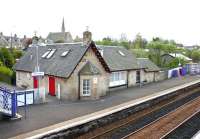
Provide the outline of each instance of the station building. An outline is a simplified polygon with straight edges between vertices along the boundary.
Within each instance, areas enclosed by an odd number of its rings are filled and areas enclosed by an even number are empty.
[[[44,75],[39,81],[40,86],[45,87],[46,93],[52,96],[56,96],[59,91],[60,93],[61,99],[75,100],[82,99],[97,99],[103,96],[113,88],[129,87],[137,85],[142,82],[151,82],[156,81],[156,74],[158,73],[159,69],[155,64],[147,62],[147,59],[137,59],[131,52],[126,49],[122,47],[116,46],[96,46],[94,42],[91,41],[91,33],[87,30],[83,35],[83,43],[53,44],[51,44],[44,46],[38,47],[38,60],[40,71],[44,72]],[[18,61],[14,67],[16,71],[16,82],[18,87],[22,87],[27,89],[36,88],[38,87],[38,79],[31,76],[35,69],[37,62],[36,52],[36,47],[30,47],[22,58]]]

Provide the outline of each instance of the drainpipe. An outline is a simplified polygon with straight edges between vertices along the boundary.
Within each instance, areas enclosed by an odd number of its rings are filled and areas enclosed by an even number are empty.
[[[80,100],[81,96],[80,95],[81,91],[80,93],[80,74],[78,72],[78,100]]]
[[[129,86],[128,87],[129,78],[128,80],[129,76],[129,70],[127,70],[127,89]]]

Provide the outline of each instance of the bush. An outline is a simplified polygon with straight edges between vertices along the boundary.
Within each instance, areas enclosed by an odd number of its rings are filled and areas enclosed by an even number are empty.
[[[11,77],[13,75],[13,71],[10,69],[4,66],[0,66],[0,74],[6,75]]]
[[[20,50],[14,49],[11,51],[14,58],[15,59],[19,59],[23,54],[24,53]]]
[[[0,51],[0,58],[4,65],[5,66],[9,68],[12,68],[13,64],[14,66],[14,61],[15,61],[13,56],[11,52],[6,48],[1,48]]]
[[[13,71],[6,67],[2,66],[0,66],[0,81],[5,82],[9,84],[13,84],[14,82],[14,76],[12,75],[14,75],[13,72]]]
[[[183,59],[175,58],[174,59],[165,65],[163,66],[166,68],[174,68],[179,67],[179,61],[181,65],[182,66],[186,64],[186,61]]]

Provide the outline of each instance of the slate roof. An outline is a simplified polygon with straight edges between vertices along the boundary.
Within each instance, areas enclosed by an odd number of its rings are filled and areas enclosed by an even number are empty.
[[[39,46],[38,49],[38,59],[39,63],[40,71],[43,71],[45,74],[52,75],[60,77],[65,77],[65,78],[69,77],[76,66],[86,51],[88,47],[89,46],[82,46],[82,44],[58,44],[56,45]],[[33,72],[35,68],[36,62],[36,47],[30,47],[22,58],[16,64],[14,67],[15,70],[31,72]],[[46,58],[42,58],[42,56],[46,51],[47,53],[48,49],[56,49],[56,51],[52,57],[48,59]],[[62,53],[69,50],[71,51],[64,57],[61,56]]]
[[[43,71],[45,74],[50,75],[67,78],[71,75],[76,66],[80,61],[82,57],[83,57],[89,46],[83,46],[82,43],[72,43],[68,44],[56,44],[43,46],[39,46],[38,49],[38,59],[39,63],[40,71]],[[90,46],[98,52],[97,48],[103,50],[103,57],[98,53],[94,51],[99,59],[99,60],[104,67],[106,71],[118,71],[135,69],[139,69],[139,64],[138,66],[137,61],[134,55],[123,47],[118,47],[100,46],[96,47],[93,42]],[[35,71],[36,61],[36,47],[30,47],[22,58],[15,64],[14,69],[20,71],[33,72]],[[100,73],[98,69],[93,64],[89,62],[85,66],[82,70],[82,73],[93,74],[98,74]],[[48,59],[46,58],[42,58],[45,52],[46,52],[50,49],[56,49],[56,50],[52,57]],[[61,54],[66,51],[70,52],[64,57],[61,56]]]
[[[145,68],[145,71],[149,72],[154,71],[158,71],[161,69],[156,65],[152,62],[152,61],[147,58],[137,58],[138,63],[141,68]]]
[[[103,50],[103,57],[104,59],[111,71],[127,70],[132,69],[139,69],[139,66],[136,59],[135,54],[134,56],[131,52],[124,48],[119,46],[105,46],[97,45],[97,47],[100,51]],[[120,51],[124,54],[124,56],[120,54],[119,50]]]

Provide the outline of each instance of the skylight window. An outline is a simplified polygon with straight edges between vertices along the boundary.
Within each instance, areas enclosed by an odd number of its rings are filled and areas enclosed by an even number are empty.
[[[62,57],[65,57],[69,52],[69,50],[66,51],[61,54]]]
[[[52,57],[56,50],[57,49],[48,49],[48,51],[43,54],[42,57],[43,58],[47,58],[48,59]]]
[[[125,54],[121,51],[119,49],[118,53],[123,56],[125,56]]]
[[[49,50],[43,54],[42,57],[43,58],[44,58],[52,51],[50,50]]]
[[[57,49],[52,49],[48,55],[45,57],[48,59],[52,57],[56,50]]]

